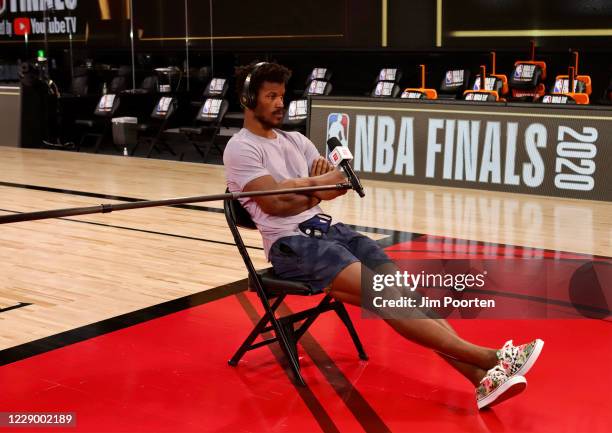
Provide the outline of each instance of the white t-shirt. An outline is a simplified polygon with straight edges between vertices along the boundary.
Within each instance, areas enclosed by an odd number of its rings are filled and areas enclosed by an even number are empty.
[[[232,192],[240,192],[250,181],[263,176],[270,175],[278,182],[288,179],[308,177],[313,163],[320,155],[313,143],[306,137],[298,132],[288,132],[274,129],[277,138],[269,139],[256,135],[243,128],[230,139],[225,149],[223,157],[228,188]],[[278,239],[282,237],[300,234],[297,225],[323,211],[318,205],[295,216],[273,216],[265,213],[253,199],[245,198],[240,200],[261,233],[266,257],[273,243]]]

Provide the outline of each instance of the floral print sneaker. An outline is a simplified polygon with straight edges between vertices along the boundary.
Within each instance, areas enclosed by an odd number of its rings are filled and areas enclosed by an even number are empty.
[[[541,353],[544,343],[541,339],[537,339],[533,341],[519,346],[514,346],[512,340],[507,341],[501,349],[497,351],[497,356],[499,360],[499,364],[504,370],[508,376],[515,376],[513,375],[523,376],[530,370]]]
[[[476,397],[478,409],[482,409],[499,403],[517,395],[525,389],[527,385],[526,379],[522,376],[508,376],[505,370],[499,365],[497,365],[489,370],[476,389]]]

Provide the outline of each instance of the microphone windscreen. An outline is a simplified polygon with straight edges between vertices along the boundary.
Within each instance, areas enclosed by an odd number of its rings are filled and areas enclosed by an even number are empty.
[[[336,147],[341,146],[342,146],[341,142],[336,137],[332,137],[327,140],[327,145],[330,151],[333,151]]]

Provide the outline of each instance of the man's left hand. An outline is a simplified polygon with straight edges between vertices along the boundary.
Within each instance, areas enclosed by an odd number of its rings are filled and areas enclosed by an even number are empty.
[[[313,162],[310,176],[312,177],[322,175],[334,170],[334,166],[330,163],[323,157],[320,157]]]

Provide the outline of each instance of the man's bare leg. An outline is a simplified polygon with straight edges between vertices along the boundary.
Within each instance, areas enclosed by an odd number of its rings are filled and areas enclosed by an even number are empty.
[[[433,351],[458,371],[472,383],[476,386],[480,383],[480,381],[486,374],[486,370],[477,366],[454,359],[442,353]],[[380,266],[375,269],[376,273],[393,275],[400,270],[393,261]],[[449,332],[453,334],[458,335],[452,326],[443,317],[438,319],[432,319],[434,322],[443,327]]]
[[[496,350],[475,345],[460,338],[444,319],[432,319],[423,315],[420,319],[385,319],[400,335],[426,347],[431,348],[443,357],[448,363],[456,369],[476,386],[484,376],[486,371],[497,364]],[[360,263],[356,262],[343,269],[336,277],[332,283],[330,293],[334,298],[346,303],[361,306],[361,292],[362,272],[373,272]]]

